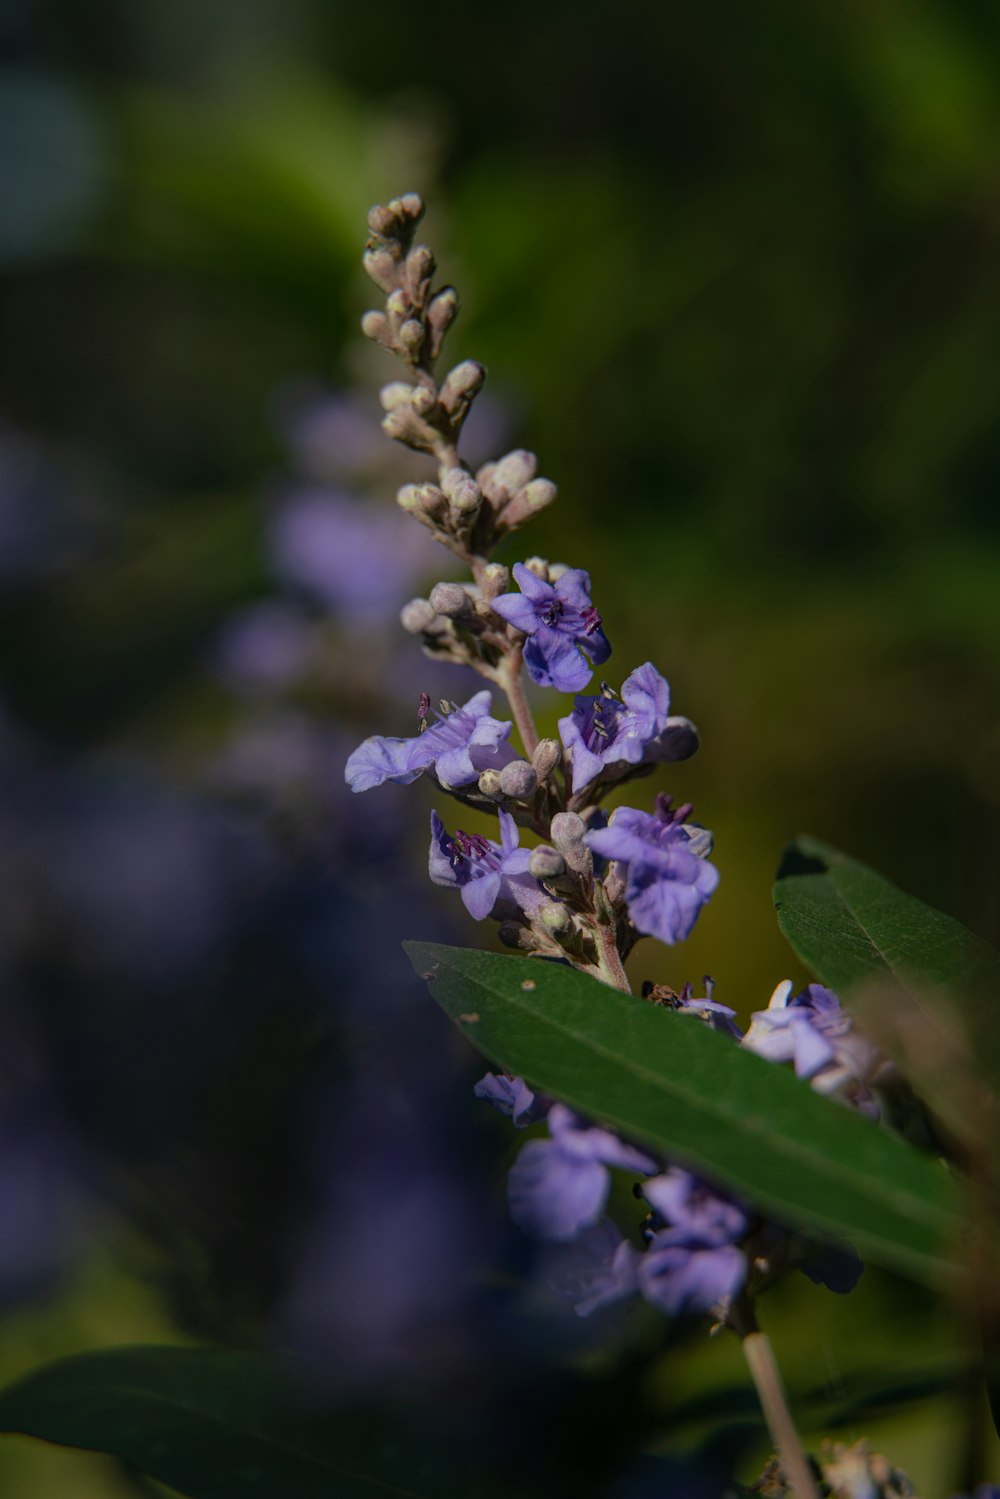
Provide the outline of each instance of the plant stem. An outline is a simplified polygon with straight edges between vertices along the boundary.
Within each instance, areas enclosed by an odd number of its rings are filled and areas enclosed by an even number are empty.
[[[748,1367],[756,1388],[766,1422],[780,1459],[785,1477],[797,1499],[819,1499],[819,1492],[809,1463],[803,1450],[788,1406],[780,1374],[769,1339],[756,1326],[751,1313],[750,1330],[742,1336],[742,1345]]]
[[[530,759],[534,755],[539,739],[525,691],[522,673],[522,653],[520,649],[513,649],[506,659],[499,680],[507,696],[515,723],[521,738],[526,757]]]
[[[632,990],[618,950],[615,927],[611,925],[597,924],[594,930],[601,976],[609,985],[630,994]]]

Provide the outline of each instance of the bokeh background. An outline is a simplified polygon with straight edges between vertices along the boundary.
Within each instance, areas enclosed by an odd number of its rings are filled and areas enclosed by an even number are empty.
[[[474,459],[528,445],[561,489],[526,548],[589,569],[621,670],[652,657],[702,731],[702,752],[669,781],[715,831],[721,889],[683,951],[639,949],[633,974],[678,983],[709,973],[745,1015],[795,966],[774,922],[769,887],[785,839],[806,830],[848,849],[993,940],[1000,938],[1000,423],[1000,10],[983,0],[650,3],[351,6],[339,0],[6,0],[0,13],[0,1371],[6,1377],[77,1348],[151,1339],[299,1348],[323,1366],[333,1397],[411,1413],[418,1396],[461,1411],[470,1441],[515,1447],[578,1492],[667,1493],[628,1453],[659,1451],[679,1493],[717,1493],[703,1449],[751,1474],[764,1456],[735,1349],[634,1319],[578,1329],[538,1291],[528,1249],[505,1227],[502,1182],[510,1131],[467,1099],[477,1068],[396,956],[402,936],[482,941],[452,902],[422,880],[428,795],[423,786],[350,799],[341,783],[345,753],[369,731],[408,732],[417,690],[457,692],[395,626],[399,604],[448,573],[448,558],[396,514],[392,496],[413,465],[378,432],[375,391],[395,371],[356,331],[370,295],[358,265],[368,204],[414,187],[429,201],[426,236],[464,300],[449,356],[484,361],[490,381],[468,435]],[[964,1344],[953,1314],[931,1295],[873,1271],[848,1303],[808,1286],[775,1292],[769,1318],[794,1391],[842,1401],[842,1436],[870,1435],[932,1495],[948,1491],[959,1452],[981,1442],[983,1478],[997,1453],[954,1375]],[[0,1441],[3,1495],[109,1499],[150,1491],[109,1461]],[[927,1387],[906,1407],[888,1389],[902,1367]]]

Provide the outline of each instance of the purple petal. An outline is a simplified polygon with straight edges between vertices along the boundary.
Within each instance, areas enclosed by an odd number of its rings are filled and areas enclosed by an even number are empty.
[[[415,780],[421,771],[409,765],[410,740],[372,735],[351,753],[345,767],[345,779],[354,792],[362,792],[389,781],[399,784],[408,784]]]
[[[579,609],[588,607],[591,603],[591,580],[589,575],[584,569],[570,568],[562,572],[555,585],[554,592],[567,604]],[[517,581],[524,587],[519,576]]]
[[[548,1239],[571,1240],[581,1229],[596,1222],[603,1211],[610,1185],[609,1173],[601,1163],[568,1155],[556,1140],[535,1140],[523,1147],[509,1174],[508,1189],[511,1217],[523,1231]]]
[[[523,1078],[488,1073],[474,1085],[473,1095],[489,1102],[502,1113],[511,1118],[516,1127],[524,1128],[544,1116],[547,1107],[528,1086]]]
[[[579,1117],[564,1105],[554,1104],[549,1115],[549,1130],[564,1151],[575,1158],[599,1161],[606,1165],[636,1171],[648,1176],[658,1168],[655,1160],[644,1152],[624,1142],[611,1132],[582,1122]]]
[[[524,659],[530,678],[539,685],[551,686],[562,692],[576,692],[586,686],[594,673],[573,639],[541,623],[525,647]]]
[[[532,601],[523,594],[507,593],[497,597],[490,606],[495,613],[526,635],[533,635],[539,626],[538,612]]]
[[[583,1318],[598,1309],[634,1294],[637,1288],[638,1251],[626,1241],[610,1219],[606,1219],[584,1230],[568,1244],[551,1254],[546,1278],[554,1292],[574,1302],[574,1310]]]
[[[668,1230],[656,1235],[638,1267],[639,1289],[645,1298],[669,1315],[710,1310],[718,1303],[735,1294],[744,1284],[748,1263],[742,1252],[732,1246],[706,1247],[682,1231]]]
[[[482,920],[488,917],[492,911],[500,894],[501,888],[501,877],[498,872],[490,871],[473,878],[463,885],[461,891],[462,900],[470,915],[477,920]]]
[[[630,711],[650,720],[650,729],[655,722],[665,723],[670,701],[669,684],[651,663],[647,662],[634,670],[623,683],[621,694],[623,700]]]
[[[550,583],[542,579],[523,563],[515,563],[512,570],[514,579],[524,595],[530,600],[537,604],[544,605],[550,602],[556,593],[555,587]]]

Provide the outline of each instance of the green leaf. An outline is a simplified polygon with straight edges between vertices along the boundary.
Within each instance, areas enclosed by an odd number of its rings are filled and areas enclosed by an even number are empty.
[[[1000,956],[954,919],[909,895],[870,868],[812,838],[800,837],[786,848],[774,892],[779,924],[797,954],[822,980],[843,995],[873,979],[891,979],[908,988],[938,985],[1000,993]]]
[[[408,1441],[395,1421],[374,1422],[368,1412],[329,1410],[296,1372],[296,1365],[264,1354],[137,1345],[74,1356],[40,1368],[0,1393],[0,1431],[24,1433],[54,1443],[108,1453],[195,1499],[405,1499],[431,1499],[455,1491],[417,1440]]]
[[[816,840],[802,836],[786,848],[774,890],[779,925],[800,959],[852,1005],[874,1040],[898,1060],[905,1073],[953,1133],[966,1140],[967,1149],[996,1136],[996,1096],[1000,1086],[1000,955],[957,921],[908,894],[866,866]]]
[[[529,1083],[731,1187],[781,1220],[828,1235],[849,1235],[865,1254],[924,1279],[939,1275],[963,1227],[954,1185],[942,1165],[842,1105],[820,1097],[788,1069],[768,1063],[695,1020],[614,990],[562,964],[412,942],[406,948],[417,971],[429,982],[432,994],[478,1049],[505,1070],[525,1076]]]

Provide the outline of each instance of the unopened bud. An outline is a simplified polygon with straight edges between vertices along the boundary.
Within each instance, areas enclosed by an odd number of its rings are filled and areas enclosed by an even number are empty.
[[[593,864],[591,852],[582,841],[587,826],[581,817],[574,813],[564,812],[556,815],[552,820],[550,832],[553,844],[563,855],[569,868],[576,874],[587,875],[592,872]]]
[[[466,590],[459,584],[451,582],[438,582],[430,592],[430,603],[436,613],[451,618],[457,619],[469,614],[472,610],[472,602]]]
[[[488,798],[495,801],[502,801],[504,796],[500,778],[500,772],[495,769],[487,769],[480,774],[478,782],[479,790]]]
[[[510,571],[505,565],[497,563],[491,563],[484,570],[481,577],[481,586],[483,597],[490,602],[509,590],[510,580]]]
[[[382,430],[393,440],[400,441],[425,451],[429,451],[432,439],[425,424],[410,407],[399,407],[387,413],[382,422]]]
[[[529,871],[535,878],[543,880],[556,878],[565,872],[565,862],[561,854],[555,849],[548,845],[540,845],[531,851],[529,866]]]
[[[413,227],[424,216],[425,206],[420,195],[415,192],[408,192],[393,200],[391,206],[398,209],[410,222]]]
[[[456,289],[447,285],[437,292],[428,302],[426,315],[428,321],[435,332],[444,333],[456,316],[459,309],[459,298]]]
[[[361,320],[361,330],[366,337],[375,341],[384,341],[388,335],[388,320],[383,312],[371,310],[364,314]]]
[[[455,367],[447,376],[440,389],[440,402],[446,411],[452,413],[471,400],[485,382],[485,371],[483,366],[472,360],[467,360]]]
[[[452,510],[465,519],[470,520],[478,514],[482,501],[482,494],[480,488],[470,476],[454,487],[450,497]]]
[[[568,935],[574,931],[574,922],[571,914],[565,906],[558,902],[553,902],[541,908],[541,921],[546,930],[558,938]]]
[[[427,245],[421,244],[413,247],[406,258],[406,270],[412,284],[428,278],[434,273],[435,263],[433,253]]]
[[[412,408],[417,415],[424,417],[428,416],[436,407],[437,399],[435,390],[431,387],[424,385],[413,387],[413,392],[411,402]]]
[[[526,522],[555,500],[557,496],[557,487],[552,481],[544,478],[536,478],[525,486],[505,507],[503,511],[502,523],[505,530],[512,530]]]
[[[384,385],[379,392],[379,400],[382,407],[387,412],[403,407],[410,406],[415,387],[407,382],[395,381]]]
[[[409,311],[409,300],[405,291],[401,288],[396,288],[387,299],[386,307],[389,314],[396,318],[404,319]]]
[[[396,260],[387,249],[380,247],[366,252],[363,258],[364,269],[371,279],[388,295],[397,287],[399,274]]]
[[[550,575],[549,565],[547,560],[538,556],[531,556],[525,560],[524,564],[530,572],[544,581],[549,581]]]
[[[419,635],[427,632],[433,625],[437,617],[437,613],[428,600],[423,598],[414,598],[402,607],[400,614],[400,620],[404,630],[414,635]]]
[[[424,329],[422,324],[418,319],[408,318],[402,324],[399,330],[399,341],[409,352],[414,353],[420,349],[424,339]]]
[[[368,226],[373,233],[384,236],[389,236],[395,226],[396,219],[391,207],[385,205],[377,204],[370,209],[367,216]]]
[[[515,760],[504,766],[500,771],[500,783],[504,795],[516,800],[525,800],[533,795],[537,786],[537,776],[532,766],[525,760]]]
[[[401,487],[397,494],[397,504],[405,511],[425,520],[439,519],[444,513],[446,503],[442,491],[429,482],[424,484],[408,484]],[[386,431],[390,416],[382,423]],[[396,412],[389,415],[395,416]]]
[[[530,930],[522,925],[511,922],[501,924],[498,930],[499,939],[506,947],[528,951],[534,951],[537,946],[537,942]]]
[[[537,468],[537,460],[535,455],[527,450],[516,449],[498,461],[491,477],[491,485],[498,493],[498,497],[510,498],[517,493],[534,478]]]
[[[535,769],[539,782],[545,782],[560,762],[562,755],[562,747],[559,741],[553,738],[545,738],[539,742],[532,757],[532,762]]]

